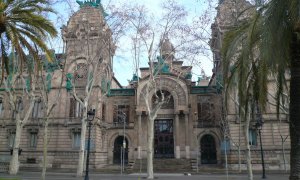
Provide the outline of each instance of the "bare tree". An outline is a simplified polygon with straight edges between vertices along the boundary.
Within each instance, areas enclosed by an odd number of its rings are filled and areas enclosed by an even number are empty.
[[[64,75],[60,66],[62,62],[60,62],[55,58],[53,58],[53,62],[45,62],[43,69],[40,71],[36,77],[37,83],[36,81],[37,87],[37,92],[40,96],[39,100],[42,104],[43,108],[42,109],[43,128],[43,150],[42,169],[41,180],[45,180],[48,161],[47,159],[48,149],[48,144],[50,140],[49,137],[49,125],[51,116],[53,111],[57,105],[61,96],[62,87],[63,83],[63,75]],[[54,85],[56,90],[52,90]],[[53,56],[57,56],[54,53]],[[57,79],[55,80],[53,82],[53,79]]]
[[[220,122],[220,129],[223,136],[224,153],[225,157],[225,161],[226,179],[228,180],[228,157],[227,150],[228,152],[227,146],[231,139],[230,138],[230,129],[228,120],[226,114],[227,114],[225,110],[227,109],[221,107],[226,107],[224,102],[223,99],[223,95],[221,95],[221,98],[219,98],[223,101],[215,104],[220,105],[222,106],[215,109],[217,110],[216,114],[220,114],[221,115]]]
[[[81,137],[80,144],[79,157],[77,171],[77,176],[83,176],[84,161],[85,143],[87,124],[87,112],[89,107],[95,109],[103,100],[105,96],[109,93],[110,85],[106,81],[112,82],[111,65],[111,58],[113,54],[114,48],[111,38],[111,32],[106,24],[103,28],[104,33],[96,37],[98,41],[95,41],[95,36],[94,39],[90,39],[89,24],[85,24],[86,35],[84,40],[88,47],[80,52],[86,57],[74,62],[70,67],[66,67],[66,72],[65,76],[67,80],[68,87],[67,87],[77,103],[79,103],[80,107],[76,113],[79,113],[79,117],[81,118]],[[67,50],[67,56],[72,56],[72,50]],[[102,84],[103,80],[106,83]]]
[[[13,118],[15,123],[15,127],[16,127],[11,159],[9,169],[9,173],[14,175],[18,173],[19,169],[19,151],[21,151],[20,146],[20,142],[23,128],[26,124],[30,118],[33,108],[36,97],[35,90],[36,90],[35,85],[36,87],[35,80],[35,75],[28,73],[22,73],[19,71],[14,71],[6,77],[3,81],[4,87],[9,99],[10,110],[11,109],[13,113]],[[27,106],[24,106],[24,101],[26,101]],[[16,69],[18,67],[12,66]]]
[[[137,5],[132,6],[128,5],[122,5],[124,13],[118,13],[127,18],[128,26],[127,25],[128,31],[127,37],[132,41],[132,54],[135,72],[138,76],[138,69],[141,63],[141,57],[147,57],[147,61],[149,65],[149,69],[144,76],[143,74],[142,80],[138,80],[138,87],[137,92],[143,99],[147,114],[147,129],[148,127],[147,136],[147,179],[153,179],[153,156],[154,122],[161,107],[170,100],[171,96],[164,91],[159,83],[161,79],[161,73],[167,71],[176,75],[178,79],[184,77],[188,77],[191,72],[191,67],[183,70],[171,65],[176,51],[176,60],[184,60],[186,63],[193,64],[199,63],[199,55],[205,55],[205,45],[209,39],[206,31],[198,32],[196,28],[205,29],[205,25],[196,20],[190,25],[186,20],[187,12],[182,6],[171,0],[163,2],[162,7],[162,13],[161,17],[157,19],[150,15],[145,7]],[[169,37],[174,41],[174,45],[169,43]],[[169,50],[164,49],[166,44],[168,44]],[[177,87],[175,87],[174,92]]]
[[[269,94],[269,99],[267,103],[268,104],[271,106],[278,108],[278,111],[281,113],[277,115],[277,119],[279,120],[279,126],[283,125],[282,124],[283,118],[282,120],[282,115],[285,115],[286,120],[289,121],[289,106],[290,100],[288,95],[284,93],[283,92],[283,97],[280,98],[280,102],[279,104],[275,104],[274,101],[276,101],[276,97],[270,93]],[[279,128],[279,134],[281,141],[281,149],[283,158],[284,168],[286,172],[288,171],[287,164],[286,154],[285,147],[285,143],[289,136],[289,134],[284,133],[282,130],[282,128]]]
[[[76,101],[80,104],[81,108],[79,113],[81,113],[81,138],[79,156],[79,160],[78,164],[77,173],[78,176],[82,176],[84,164],[84,154],[85,142],[87,123],[87,112],[89,107],[94,109],[99,103],[103,101],[103,96],[107,95],[106,94],[106,93],[101,95],[100,97],[96,96],[97,97],[97,101],[96,102],[92,102],[91,99],[91,95],[96,92],[92,91],[95,90],[95,79],[100,76],[103,76],[104,72],[103,70],[99,71],[99,67],[104,68],[103,64],[98,61],[87,61],[88,73],[88,79],[85,85],[85,89],[84,92],[78,90],[78,86],[76,89],[76,82],[73,81],[73,87],[70,93],[72,94]],[[94,60],[98,58],[99,57],[95,57]],[[99,87],[99,83],[97,86]],[[91,103],[93,104],[92,106]]]
[[[72,46],[71,49],[67,44],[66,49],[66,56],[68,67],[65,67],[65,71],[64,76],[67,81],[67,88],[80,107],[79,113],[81,120],[81,137],[77,173],[78,177],[83,175],[85,142],[87,123],[87,114],[88,108],[93,108],[102,109],[98,107],[105,99],[105,97],[109,92],[111,84],[108,83],[112,81],[112,71],[113,57],[115,49],[115,44],[118,40],[126,31],[127,18],[121,15],[116,18],[115,13],[118,10],[112,5],[108,5],[108,9],[112,12],[108,15],[100,9],[93,9],[103,15],[97,22],[89,23],[88,20],[81,24],[82,32],[78,32],[82,35],[76,41],[81,49],[80,52],[75,51],[76,47]],[[52,0],[53,4],[63,4],[69,7],[67,11],[71,14],[75,11],[78,6],[78,4],[74,10],[74,2],[70,1]],[[69,39],[68,33],[74,33],[77,28],[69,28],[63,25],[62,32],[62,37],[66,43]],[[96,116],[101,112],[99,110],[96,114],[95,122],[102,119]],[[56,21],[59,21],[60,17],[59,15]],[[99,8],[102,8],[101,3]],[[96,122],[101,124],[103,122]]]
[[[160,78],[159,73],[165,65],[169,66],[170,72],[177,75],[178,79],[190,73],[191,69],[186,69],[183,71],[174,67],[169,63],[161,64],[156,62],[156,56],[161,54],[161,42],[171,37],[175,44],[174,49],[177,54],[176,59],[185,61],[189,60],[189,64],[196,64],[200,66],[199,59],[199,54],[207,56],[209,51],[207,47],[209,39],[209,34],[208,30],[211,19],[204,14],[194,19],[191,26],[186,19],[187,13],[184,8],[174,1],[170,0],[162,4],[163,10],[161,18],[157,18],[150,14],[145,7],[136,5],[123,5],[119,7],[112,5],[109,6],[110,14],[106,19],[112,32],[113,42],[118,43],[121,36],[125,35],[132,44],[132,55],[134,63],[135,73],[138,76],[138,70],[143,56],[147,57],[149,67],[149,77],[144,87],[146,87],[142,93],[147,108],[147,112],[149,119],[148,124],[149,132],[148,136],[149,140],[148,155],[148,177],[153,179],[153,144],[153,129],[154,121],[161,106],[169,100],[169,95],[165,95],[157,82]],[[67,78],[73,87],[71,92],[74,97],[81,105],[83,109],[82,117],[81,140],[79,162],[77,175],[82,175],[83,169],[84,145],[84,141],[86,125],[85,118],[90,96],[91,90],[94,85],[93,75],[88,77],[87,84],[82,89],[78,88],[74,79],[70,76]],[[105,67],[104,63],[94,64],[98,57],[94,56],[87,59],[85,63],[87,67],[88,74],[95,74],[94,68],[98,66]],[[155,93],[156,101],[152,103],[153,90],[160,93]],[[82,53],[88,54],[86,51]]]

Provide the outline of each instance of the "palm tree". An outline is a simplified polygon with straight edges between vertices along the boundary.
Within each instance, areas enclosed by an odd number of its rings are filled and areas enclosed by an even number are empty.
[[[5,74],[8,75],[23,73],[22,67],[26,65],[30,65],[34,64],[39,68],[40,58],[38,52],[42,51],[49,61],[52,57],[51,51],[47,47],[45,41],[49,36],[54,38],[57,34],[57,31],[51,22],[47,18],[43,16],[45,13],[54,12],[49,6],[49,0],[0,0],[0,53],[2,73],[1,85]],[[18,153],[20,138],[24,121],[18,120],[16,123],[16,136],[14,140],[15,141],[13,149],[13,153],[10,164],[10,174],[16,174],[19,168],[18,157]],[[27,73],[31,73],[32,68],[28,68]],[[26,54],[30,54],[32,58],[28,58]],[[11,68],[15,71],[18,66],[17,72],[13,72]],[[11,58],[9,58],[8,54],[12,54]],[[32,59],[36,62],[35,63],[31,61]]]
[[[258,87],[260,92],[265,90],[266,83],[259,83],[263,86],[257,86],[259,82],[264,81],[267,76],[258,74],[261,73],[265,73],[265,71],[258,71],[257,68],[262,68],[266,66],[260,63],[264,61],[258,61],[252,53],[254,47],[257,46],[258,41],[257,37],[258,37],[259,28],[254,28],[256,27],[258,14],[254,11],[253,17],[244,20],[239,22],[239,26],[234,27],[230,31],[226,33],[223,44],[223,55],[224,59],[223,64],[223,71],[225,79],[226,93],[230,91],[229,88],[233,87],[238,86],[238,90],[239,102],[240,121],[244,123],[244,134],[246,145],[246,154],[248,174],[248,179],[251,180],[253,179],[252,167],[251,162],[251,152],[250,145],[246,142],[249,142],[249,130],[251,117],[250,114],[253,102],[254,101],[258,101],[259,97],[264,98],[265,92],[261,93],[256,93]],[[224,100],[227,101],[227,95]]]
[[[300,0],[269,0],[269,1],[255,9],[253,15],[248,19],[232,29],[225,36],[222,51],[224,62],[224,67],[223,72],[226,79],[226,83],[229,87],[236,83],[238,84],[240,103],[247,113],[249,107],[249,103],[252,99],[258,103],[263,109],[267,99],[267,88],[268,78],[275,78],[277,85],[277,111],[279,114],[279,104],[284,90],[286,90],[288,85],[286,78],[286,72],[290,73],[290,81],[289,85],[290,95],[290,135],[291,139],[290,166],[290,180],[299,180],[300,178],[300,93]]]
[[[45,0],[0,0],[0,41],[1,51],[2,75],[2,79],[5,73],[9,74],[9,64],[8,51],[13,52],[18,56],[19,62],[22,68],[23,64],[27,63],[25,53],[29,53],[35,61],[39,60],[38,54],[38,50],[43,51],[48,59],[51,60],[51,53],[47,47],[45,40],[48,36],[54,37],[58,34],[56,30],[52,23],[48,19],[43,16],[43,14],[54,11],[49,7],[49,1]]]

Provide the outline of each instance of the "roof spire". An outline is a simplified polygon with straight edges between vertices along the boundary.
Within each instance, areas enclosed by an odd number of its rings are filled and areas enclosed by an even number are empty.
[[[94,8],[99,8],[101,11],[104,17],[108,16],[108,15],[105,11],[101,3],[101,0],[76,0],[76,1],[80,6],[80,8],[87,6],[96,7]]]
[[[175,52],[175,49],[171,42],[169,40],[167,35],[166,34],[165,38],[160,41],[160,52],[163,59],[167,61],[173,61]]]

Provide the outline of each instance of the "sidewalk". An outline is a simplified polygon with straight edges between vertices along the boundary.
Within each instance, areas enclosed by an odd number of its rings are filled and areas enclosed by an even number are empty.
[[[154,173],[155,179],[164,180],[227,180],[226,174],[194,174],[168,173]],[[108,174],[90,173],[90,180],[139,180],[146,179],[146,173],[140,173],[142,174],[137,173],[121,175],[119,174]],[[5,173],[0,173],[0,180],[40,180],[41,172],[21,172],[16,176],[12,176]],[[76,177],[76,174],[74,173],[48,172],[45,180],[83,180],[85,177]],[[267,179],[278,180],[288,180],[288,174],[266,174]],[[228,180],[247,180],[247,174],[228,174]],[[262,178],[261,174],[254,174],[254,180],[258,180]]]

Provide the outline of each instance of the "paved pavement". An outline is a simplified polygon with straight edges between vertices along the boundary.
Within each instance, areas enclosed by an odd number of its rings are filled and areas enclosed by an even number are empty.
[[[226,175],[216,174],[195,175],[173,174],[155,174],[155,179],[162,180],[227,180]],[[146,179],[146,174],[131,174],[127,175],[107,174],[91,174],[90,176],[90,180],[141,180]],[[18,178],[21,180],[39,180],[40,178],[40,173],[36,172],[22,172],[17,176],[11,176],[5,173],[0,173],[0,180],[12,179],[13,178]],[[79,178],[74,175],[75,174],[70,173],[48,173],[46,179],[47,180],[84,180],[84,176]],[[288,180],[288,175],[286,174],[267,174],[267,179],[274,180]],[[247,174],[231,174],[228,176],[228,180],[247,180]],[[255,174],[254,176],[254,180],[258,180],[262,179],[260,174]],[[2,179],[5,178],[7,179]]]

